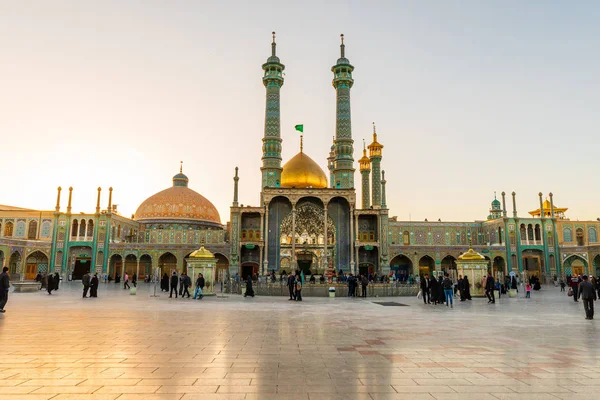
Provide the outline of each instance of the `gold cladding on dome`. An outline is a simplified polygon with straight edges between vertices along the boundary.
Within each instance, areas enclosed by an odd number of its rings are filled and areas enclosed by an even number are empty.
[[[210,259],[214,258],[214,254],[208,250],[202,245],[200,249],[196,250],[189,255],[190,258],[206,258]]]
[[[327,177],[319,165],[308,156],[301,151],[284,165],[281,175],[280,187],[289,188],[327,188]]]
[[[458,256],[459,261],[460,260],[485,260],[485,257],[480,254],[476,252],[471,248],[468,248],[470,249],[466,252]]]

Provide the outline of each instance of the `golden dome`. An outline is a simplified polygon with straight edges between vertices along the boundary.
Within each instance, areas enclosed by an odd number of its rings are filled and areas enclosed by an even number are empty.
[[[476,252],[471,248],[468,248],[470,249],[466,252],[458,256],[459,261],[460,260],[485,260],[485,257],[480,254]]]
[[[196,250],[189,255],[189,257],[194,258],[204,258],[213,259],[214,255],[202,245],[200,249]]]
[[[214,225],[221,225],[220,216],[215,206],[203,196],[191,189],[187,187],[188,177],[180,173],[173,178],[173,186],[167,189],[157,193],[145,200],[138,208],[135,214],[135,220],[142,222],[202,222]]]
[[[327,178],[325,174],[315,161],[301,151],[297,155],[290,159],[283,167],[281,178],[280,186],[287,188],[327,188]]]

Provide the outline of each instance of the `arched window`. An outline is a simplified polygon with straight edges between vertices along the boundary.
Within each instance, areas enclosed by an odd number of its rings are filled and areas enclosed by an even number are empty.
[[[6,223],[4,231],[4,236],[7,237],[12,237],[13,235],[13,230],[14,226],[13,222],[10,221]]]
[[[29,223],[28,232],[28,239],[36,239],[37,233],[37,228],[38,224],[37,221],[32,221]]]
[[[119,224],[117,227],[117,237],[120,238],[121,236],[121,227]]]
[[[579,228],[576,230],[576,234],[577,246],[584,246],[585,241],[583,229]]]
[[[596,243],[598,242],[597,237],[597,232],[595,228],[591,227],[588,231],[589,242],[592,243]]]
[[[524,224],[521,224],[520,227],[520,232],[521,240],[526,240],[527,236],[526,235],[526,229]]]
[[[537,241],[541,240],[541,235],[540,226],[541,225],[537,224],[535,226],[535,240]]]
[[[566,242],[572,242],[572,233],[571,228],[564,228],[563,231],[563,241]]]
[[[93,220],[90,219],[88,222],[87,227],[87,236],[92,238],[94,230],[94,225]]]
[[[404,231],[403,234],[403,244],[406,246],[410,245],[410,233],[408,231]]]
[[[257,241],[261,240],[261,234],[259,230],[256,230],[255,233],[255,240]]]
[[[534,240],[534,235],[533,228],[532,224],[528,224],[527,229],[528,240]]]
[[[72,237],[76,237],[78,234],[78,226],[79,228],[78,220],[73,220],[72,229],[71,233]]]
[[[498,227],[498,242],[501,246],[503,243],[503,232],[502,227]]]
[[[86,221],[82,219],[80,223],[80,227],[79,234],[78,236],[83,237],[85,236],[86,230]]]

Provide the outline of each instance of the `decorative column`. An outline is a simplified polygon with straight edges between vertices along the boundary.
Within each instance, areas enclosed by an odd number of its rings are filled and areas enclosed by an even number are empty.
[[[284,82],[283,73],[285,66],[280,63],[280,59],[276,55],[275,31],[273,33],[272,50],[272,54],[262,66],[264,71],[263,82],[266,89],[266,107],[264,133],[262,151],[263,151],[261,172],[262,176],[261,190],[265,187],[278,187],[280,183],[281,171],[282,171],[281,162],[281,144],[282,140],[280,136],[280,90]]]
[[[137,262],[136,271],[136,276],[139,281],[140,274],[139,276],[140,260],[140,259],[136,257]],[[192,280],[193,282],[193,277]]]
[[[382,150],[383,146],[377,140],[377,135],[376,130],[375,123],[373,123],[373,142],[368,146],[370,159],[371,160],[373,176],[372,183],[372,202],[373,208],[380,208],[382,204],[381,201],[381,166]]]
[[[101,187],[98,187],[97,192],[98,190],[97,199],[96,210],[96,214],[99,215],[100,213],[100,205],[101,191]]]
[[[363,157],[359,160],[359,164],[362,181],[361,183],[362,193],[362,209],[368,209],[370,206],[370,182],[371,160],[367,157],[365,144],[363,139]]]
[[[63,260],[61,270],[61,274],[65,274],[69,268],[69,262],[68,264],[69,256],[69,244],[71,236],[70,232],[72,225],[71,215],[72,205],[72,194],[73,188],[69,186],[69,192],[67,210],[66,217],[67,217],[65,229],[65,237],[63,249]]]
[[[354,68],[345,56],[344,34],[341,34],[340,57],[331,69],[334,74],[333,86],[336,90],[336,121],[335,150],[334,170],[333,171],[334,188],[339,188],[343,189],[354,188],[353,147],[353,142],[351,128],[351,119],[350,90],[353,85],[352,73]]]
[[[386,187],[385,172],[386,171],[382,170],[381,190],[381,204],[382,208],[386,209],[387,208],[386,199]]]
[[[506,204],[505,199],[505,192],[503,191],[501,195],[502,195],[502,201],[503,217],[506,218],[507,216]]]
[[[540,232],[542,243],[544,250],[545,270],[544,272],[549,275],[550,274],[550,270],[548,254],[548,249],[547,236],[545,226],[545,217],[543,207],[542,193],[539,192],[540,214],[541,221]]]
[[[354,274],[355,272],[355,260],[354,256],[355,250],[355,246],[354,225],[354,212],[355,206],[354,204],[350,204],[350,239],[351,253],[350,268],[350,272]]]
[[[55,267],[55,260],[57,248],[57,237],[59,225],[60,207],[60,199],[62,187],[61,189],[60,185],[57,189],[57,200],[54,215],[54,222],[53,227],[51,248],[50,261],[49,265],[48,272],[54,271]],[[7,258],[5,255],[5,260]]]
[[[512,194],[513,212],[513,218],[518,218],[516,204],[516,194],[513,190]]]
[[[328,269],[328,231],[327,220],[328,218],[327,205],[328,204],[324,203],[324,228],[323,226],[324,232],[324,253],[323,257],[324,273],[326,273]]]
[[[297,269],[296,258],[296,253],[295,249],[296,241],[296,223],[295,225],[296,219],[296,203],[293,203],[292,206],[292,256],[291,260],[292,268],[294,271]]]
[[[262,270],[261,275],[265,275],[268,271],[263,264],[263,252],[265,245],[260,246],[260,242],[259,245],[259,266]],[[261,215],[260,222],[260,236],[261,234],[260,240],[263,240],[263,244],[264,242],[264,215]]]
[[[264,218],[265,220],[263,233],[264,247],[263,272],[264,271],[268,271],[268,249],[269,231],[268,215],[269,216],[268,210],[269,206],[268,203],[265,207],[265,213]]]
[[[551,191],[549,194],[550,199],[551,211],[551,216],[553,229],[554,243],[554,249],[556,268],[556,274],[560,276],[562,272],[561,265],[559,244],[558,241],[558,236],[556,228],[556,222],[554,210],[553,198],[553,194]]]
[[[234,181],[234,193],[232,206],[234,207],[238,207],[238,184],[239,180],[238,173],[238,168],[236,165],[235,170],[235,175],[233,179]]]

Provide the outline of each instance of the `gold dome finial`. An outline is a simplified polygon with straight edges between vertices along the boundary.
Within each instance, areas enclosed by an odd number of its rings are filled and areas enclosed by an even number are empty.
[[[381,157],[382,153],[382,150],[384,146],[379,143],[377,139],[377,135],[375,122],[373,122],[373,141],[368,147],[370,155],[370,157],[372,157],[376,156]]]
[[[300,151],[302,154],[303,150],[303,135],[300,135]]]
[[[180,173],[182,173],[182,169],[183,161],[180,161]]]

